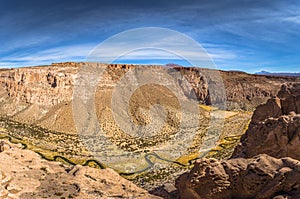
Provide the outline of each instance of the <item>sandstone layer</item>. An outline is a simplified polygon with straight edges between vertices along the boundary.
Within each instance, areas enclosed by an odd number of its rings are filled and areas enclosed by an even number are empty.
[[[151,195],[146,191],[138,187],[132,183],[121,177],[117,173],[111,169],[95,169],[78,165],[70,167],[58,162],[51,162],[41,159],[39,155],[31,151],[22,149],[20,145],[16,145],[2,140],[0,144],[1,148],[0,157],[1,162],[0,167],[0,199],[29,198],[59,198],[97,198],[101,199],[116,198],[142,198],[140,199],[160,198]]]
[[[242,137],[232,156],[234,158],[240,157],[245,158],[253,157],[253,156],[264,153],[278,158],[285,157],[289,157],[300,160],[300,138],[300,83],[296,83],[294,84],[286,84],[282,86],[277,96],[271,99],[269,99],[267,103],[258,107],[252,117],[251,123],[246,133]]]

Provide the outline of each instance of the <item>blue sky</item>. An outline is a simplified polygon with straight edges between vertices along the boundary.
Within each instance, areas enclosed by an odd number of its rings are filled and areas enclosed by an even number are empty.
[[[300,72],[300,1],[292,0],[280,1],[276,0],[270,1],[266,0],[262,1],[225,0],[221,1],[204,0],[194,1],[171,1],[167,0],[153,1],[125,1],[121,0],[99,1],[58,1],[54,0],[34,1],[0,0],[0,67],[15,67],[48,64],[65,61],[84,61],[94,47],[111,36],[129,29],[145,27],[159,27],[172,29],[187,35],[200,43],[211,56],[219,69],[230,70],[240,70],[252,73],[263,70],[274,72]],[[125,62],[141,63],[151,63],[151,60],[136,60],[132,59]],[[176,60],[157,60],[154,56],[153,63],[176,62]]]

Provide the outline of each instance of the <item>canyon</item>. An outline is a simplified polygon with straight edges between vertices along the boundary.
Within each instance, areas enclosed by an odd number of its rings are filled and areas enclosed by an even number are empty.
[[[45,187],[49,186],[54,189],[54,184],[60,184],[64,180],[68,182],[62,186],[68,191],[50,192],[54,198],[68,197],[69,191],[73,197],[100,198],[118,197],[123,198],[202,198],[272,198],[297,197],[300,171],[298,167],[299,157],[297,150],[299,129],[299,83],[300,77],[285,77],[254,75],[236,71],[222,71],[211,69],[200,69],[195,67],[139,65],[83,63],[65,62],[51,65],[0,70],[0,139],[5,140],[0,143],[0,157],[7,162],[13,162],[14,167],[8,170],[4,163],[0,169],[2,181],[0,188],[0,197],[23,198],[46,197]],[[146,126],[152,121],[147,108],[160,101],[159,94],[163,93],[168,101],[158,103],[167,106],[167,125],[159,135],[137,138],[125,135],[116,125],[112,114],[111,101],[114,90],[128,72],[138,68],[151,68],[155,71],[165,71],[169,74],[179,73],[190,86],[185,86],[179,78],[178,82],[187,98],[192,98],[199,106],[199,131],[186,152],[173,162],[154,153],[143,152],[142,172],[133,173],[115,172],[96,159],[78,134],[74,117],[74,91],[81,69],[89,66],[101,69],[102,73],[95,92],[97,110],[96,114],[111,141],[125,151],[139,152],[142,148],[145,152],[157,144],[164,144],[173,137],[172,129],[179,129],[178,103],[170,91],[156,85],[136,91],[131,100],[134,105],[131,110],[134,122]],[[223,124],[214,126],[214,130],[220,132],[216,147],[200,158],[199,149],[213,119],[219,120],[223,116]],[[17,182],[23,174],[15,175],[16,171],[22,170],[23,166],[26,170],[24,180],[36,182],[24,192],[24,184]],[[158,163],[172,162],[166,167],[151,169],[154,159]],[[195,131],[190,127],[184,127],[185,132]],[[101,184],[104,178],[110,179],[108,183]],[[32,173],[39,173],[44,177],[40,178]],[[76,186],[68,183],[79,181]],[[55,183],[51,181],[56,175]],[[30,161],[36,162],[34,167]],[[269,187],[267,192],[263,187]],[[150,195],[147,190],[156,195]],[[103,190],[99,194],[96,190]],[[123,190],[115,193],[114,190]],[[123,175],[127,180],[118,175]],[[10,178],[9,182],[4,180]]]

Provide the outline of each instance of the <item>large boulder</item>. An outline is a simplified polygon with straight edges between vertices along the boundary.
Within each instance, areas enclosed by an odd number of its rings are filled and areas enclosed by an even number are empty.
[[[249,127],[246,133],[242,137],[231,158],[248,158],[260,154],[265,153],[274,157],[280,158],[289,156],[300,161],[300,94],[300,83],[295,83],[293,84],[284,84],[276,97],[271,99],[265,104],[258,107],[254,113]]]
[[[225,161],[219,161],[215,159],[201,159],[196,162],[194,167],[191,171],[180,176],[176,183],[181,198],[194,199],[206,199],[210,198],[219,199],[233,199],[231,198],[247,199],[251,198],[256,199],[267,199],[271,198],[275,199],[286,198],[300,198],[300,162],[291,158],[287,158],[277,159],[267,155],[263,154],[250,159],[238,158]]]

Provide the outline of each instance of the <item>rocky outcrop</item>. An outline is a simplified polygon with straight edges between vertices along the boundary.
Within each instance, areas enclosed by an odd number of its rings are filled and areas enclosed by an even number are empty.
[[[1,162],[0,167],[0,198],[6,199],[25,198],[55,198],[59,199],[64,198],[99,198],[103,199],[114,198],[138,198],[143,199],[160,198],[151,195],[146,191],[138,187],[132,183],[121,177],[117,173],[111,169],[95,169],[90,167],[86,167],[78,165],[72,167],[56,162],[51,162],[41,159],[39,155],[31,151],[21,149],[19,145],[12,144],[7,141],[1,141],[4,150],[0,154],[0,158]]]
[[[276,97],[269,99],[267,103],[258,107],[254,113],[248,130],[242,137],[240,143],[235,150],[232,156],[234,158],[242,157],[247,158],[252,157],[258,154],[265,153],[274,157],[280,158],[289,156],[300,161],[300,138],[300,83],[296,83],[294,84],[284,84]]]
[[[248,129],[241,139],[241,143],[236,147],[231,159],[223,161],[219,161],[215,159],[201,159],[196,162],[193,169],[179,177],[177,181],[177,187],[181,198],[200,199],[212,198],[217,199],[230,199],[234,198],[245,199],[252,198],[263,199],[272,198],[276,199],[283,198],[300,198],[300,122],[300,83],[289,83],[283,85],[276,96],[268,100],[266,104],[260,105],[255,111]]]
[[[259,155],[249,159],[239,158],[226,161],[219,161],[215,159],[202,159],[197,161],[193,169],[188,173],[182,175],[178,180],[176,185],[179,191],[181,198],[198,199],[206,199],[210,198],[219,199],[233,199],[231,198],[247,199],[251,198],[258,199],[267,199],[271,198],[275,199],[284,198],[300,198],[300,162],[289,157],[280,159],[277,159],[267,155]]]

